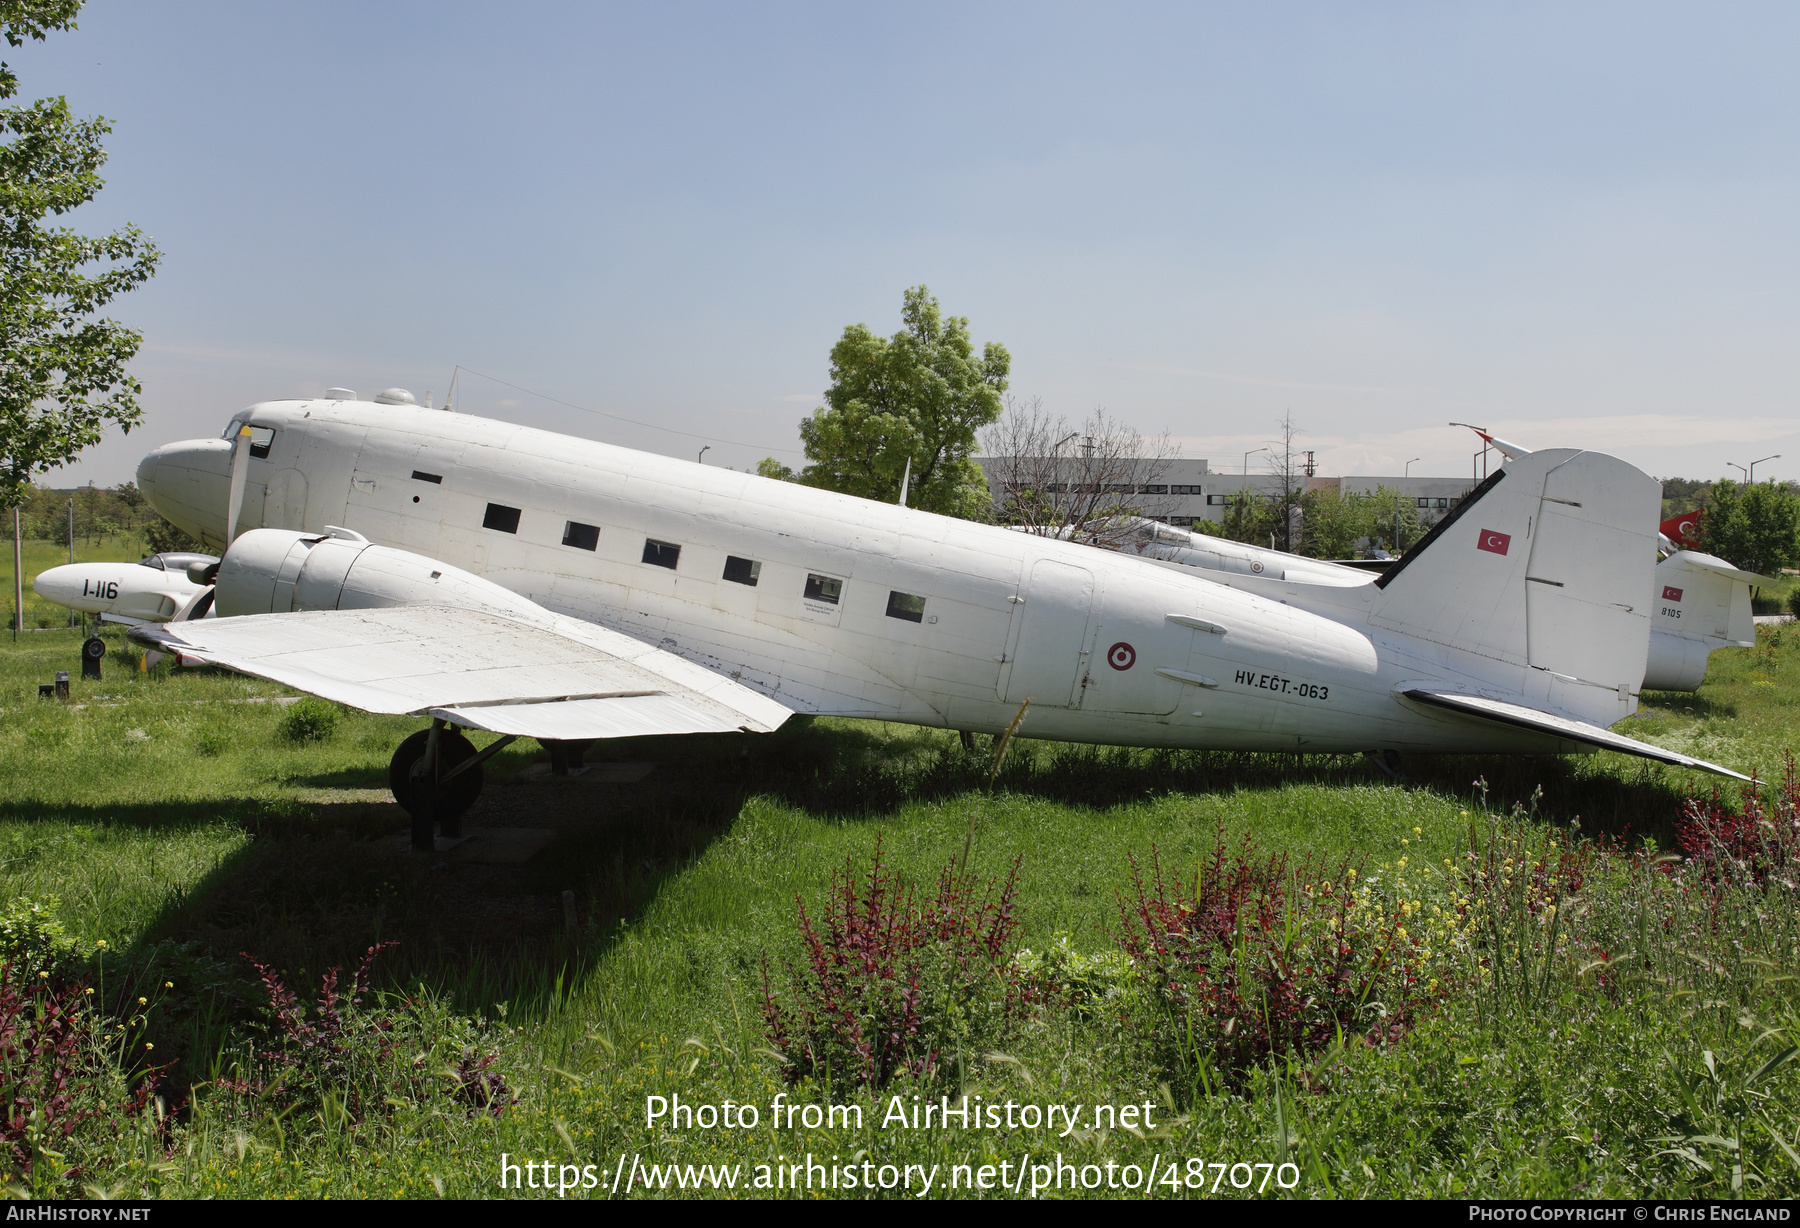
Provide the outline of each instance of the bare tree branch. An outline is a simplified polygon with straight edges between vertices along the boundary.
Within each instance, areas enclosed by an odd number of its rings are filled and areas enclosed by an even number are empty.
[[[1035,533],[1114,549],[1135,539],[1132,518],[1166,519],[1173,505],[1165,478],[1171,462],[1179,457],[1179,447],[1166,433],[1150,439],[1098,408],[1073,429],[1062,415],[1051,417],[1039,399],[1008,398],[1006,411],[982,436],[992,486],[996,494],[996,521]]]

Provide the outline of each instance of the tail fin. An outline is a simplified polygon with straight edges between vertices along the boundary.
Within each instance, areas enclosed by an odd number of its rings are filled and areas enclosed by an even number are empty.
[[[1702,683],[1711,652],[1726,645],[1755,646],[1755,633],[1751,586],[1772,583],[1768,578],[1741,570],[1711,555],[1692,551],[1678,551],[1657,565],[1655,573],[1650,655],[1644,685],[1649,688],[1694,691]]]
[[[1371,620],[1377,625],[1453,648],[1610,690],[1636,691],[1643,681],[1649,644],[1660,493],[1659,483],[1621,460],[1599,453],[1568,449],[1549,449],[1522,455],[1491,476],[1376,582],[1382,592]]]

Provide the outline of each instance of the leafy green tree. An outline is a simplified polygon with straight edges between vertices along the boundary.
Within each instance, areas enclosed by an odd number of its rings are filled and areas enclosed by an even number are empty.
[[[1217,535],[1233,540],[1268,547],[1271,534],[1277,532],[1277,517],[1273,503],[1267,496],[1245,487],[1229,496],[1222,519],[1218,526]]]
[[[1771,481],[1746,487],[1726,478],[1712,484],[1707,511],[1697,526],[1700,550],[1716,555],[1737,567],[1774,577],[1780,568],[1793,566],[1800,557],[1800,497],[1792,487]]]
[[[1395,489],[1378,485],[1375,491],[1359,496],[1364,517],[1360,536],[1366,537],[1372,546],[1381,548],[1396,556],[1413,546],[1427,531],[1418,515],[1415,497]]]
[[[141,334],[113,320],[94,317],[109,301],[152,277],[161,253],[141,231],[129,225],[97,238],[44,222],[92,200],[104,184],[98,173],[107,158],[100,139],[112,129],[103,118],[74,118],[64,97],[0,108],[0,507],[16,507],[27,498],[33,476],[69,461],[101,438],[110,423],[127,431],[141,420],[138,383],[124,368],[141,344]],[[0,31],[13,48],[53,31],[73,29],[81,0],[0,0]],[[0,63],[0,100],[16,97],[19,85],[15,72]]]
[[[800,433],[809,463],[798,477],[804,484],[894,503],[910,461],[909,507],[980,520],[992,514],[986,477],[972,459],[979,430],[999,418],[1011,360],[1004,346],[989,341],[978,359],[974,353],[966,317],[945,317],[925,286],[904,292],[903,329],[887,340],[860,324],[848,326],[830,354],[832,383],[825,395],[826,404],[800,425]]]
[[[1330,487],[1306,492],[1301,496],[1302,518],[1301,553],[1310,557],[1326,559],[1344,559],[1353,557],[1359,540],[1369,536],[1373,517],[1368,496],[1355,493],[1345,494],[1338,489]]]
[[[758,462],[756,473],[761,476],[782,481],[794,481],[794,470],[770,456]]]

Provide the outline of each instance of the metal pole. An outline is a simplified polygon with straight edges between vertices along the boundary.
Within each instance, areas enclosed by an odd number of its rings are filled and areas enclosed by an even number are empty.
[[[70,498],[68,502],[68,563],[74,564],[74,537],[75,515],[74,499]]]
[[[16,505],[13,510],[14,532],[13,555],[15,578],[15,604],[14,641],[17,645],[23,619],[22,550],[21,509]]]

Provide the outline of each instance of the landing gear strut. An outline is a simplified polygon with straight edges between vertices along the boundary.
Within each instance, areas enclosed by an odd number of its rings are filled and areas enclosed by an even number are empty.
[[[412,845],[415,851],[430,852],[434,847],[434,834],[460,836],[462,815],[472,806],[484,786],[481,762],[511,738],[507,738],[480,752],[463,734],[438,720],[428,729],[416,732],[401,743],[390,762],[389,782],[394,798],[412,817]]]

